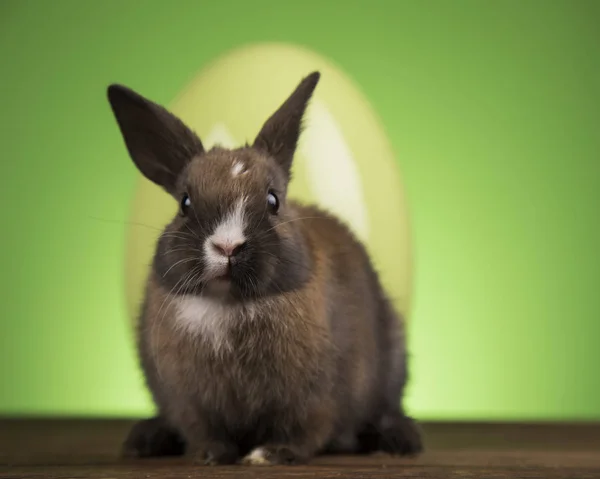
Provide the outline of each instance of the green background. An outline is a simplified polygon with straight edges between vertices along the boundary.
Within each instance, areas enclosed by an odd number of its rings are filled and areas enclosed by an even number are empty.
[[[412,221],[416,266],[414,310],[410,323],[412,380],[408,396],[409,411],[421,419],[600,419],[600,299],[600,221],[600,2],[568,1],[280,1],[45,1],[2,1],[0,9],[2,187],[0,191],[0,291],[0,414],[145,416],[151,408],[137,365],[123,295],[123,261],[126,224],[137,173],[127,158],[105,98],[105,86],[114,80],[131,86],[157,101],[168,104],[204,64],[236,46],[255,41],[284,41],[302,44],[333,60],[356,81],[380,115],[395,150],[406,187]]]

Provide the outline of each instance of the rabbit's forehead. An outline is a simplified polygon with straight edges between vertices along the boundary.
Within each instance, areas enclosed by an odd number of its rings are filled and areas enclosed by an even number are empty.
[[[187,184],[184,188],[193,196],[198,196],[204,202],[213,202],[218,203],[222,206],[233,206],[238,204],[242,198],[248,208],[255,199],[262,202],[265,195],[270,188],[278,188],[280,184],[279,175],[267,158],[250,149],[228,150],[214,149],[191,163],[187,176]]]
[[[267,169],[267,162],[265,157],[257,152],[249,148],[242,148],[234,150],[230,150],[214,148],[201,156],[193,160],[190,165],[189,175],[193,177],[209,177],[213,180],[228,180],[244,176],[252,171],[255,175],[261,172],[265,173]]]

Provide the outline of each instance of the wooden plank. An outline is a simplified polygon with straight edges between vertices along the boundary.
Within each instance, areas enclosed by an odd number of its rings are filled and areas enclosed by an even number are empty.
[[[351,478],[360,479],[401,477],[406,478],[501,478],[510,477],[560,479],[567,478],[600,478],[600,425],[572,424],[423,424],[427,451],[420,457],[413,459],[392,458],[387,456],[351,457],[339,456],[319,457],[306,466],[270,467],[205,467],[192,465],[185,458],[137,460],[122,460],[118,456],[121,443],[132,421],[82,420],[0,420],[0,479],[17,478],[148,478],[263,478]]]

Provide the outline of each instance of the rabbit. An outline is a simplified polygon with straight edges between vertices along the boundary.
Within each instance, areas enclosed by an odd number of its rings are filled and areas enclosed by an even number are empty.
[[[407,366],[404,324],[384,291],[365,248],[341,220],[316,206],[303,205],[286,197],[294,155],[304,122],[304,114],[321,76],[317,70],[301,80],[297,87],[264,124],[252,144],[233,149],[216,146],[207,151],[196,134],[168,110],[124,86],[114,83],[107,88],[108,99],[130,158],[145,177],[165,190],[178,204],[177,212],[158,238],[139,319],[138,348],[141,365],[158,414],[134,425],[123,445],[123,454],[137,457],[185,455],[199,465],[240,464],[253,465],[302,464],[321,454],[365,454],[377,452],[414,456],[423,450],[420,428],[403,410],[402,401],[407,375]]]

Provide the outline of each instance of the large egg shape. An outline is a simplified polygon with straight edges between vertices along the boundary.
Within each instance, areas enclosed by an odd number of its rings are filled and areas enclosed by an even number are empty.
[[[233,148],[252,141],[264,122],[291,93],[304,76],[315,70],[321,71],[321,78],[306,114],[305,126],[294,161],[290,196],[300,201],[317,204],[335,214],[345,221],[366,246],[384,285],[397,310],[406,317],[410,313],[412,280],[412,259],[408,215],[399,166],[380,120],[364,95],[348,75],[326,58],[305,48],[286,44],[257,44],[239,48],[224,55],[202,68],[168,108],[199,134],[206,148],[216,144]],[[128,312],[131,319],[137,318],[143,298],[145,284],[159,231],[169,222],[177,210],[177,202],[155,185],[140,175],[134,195],[127,237],[125,283]]]

